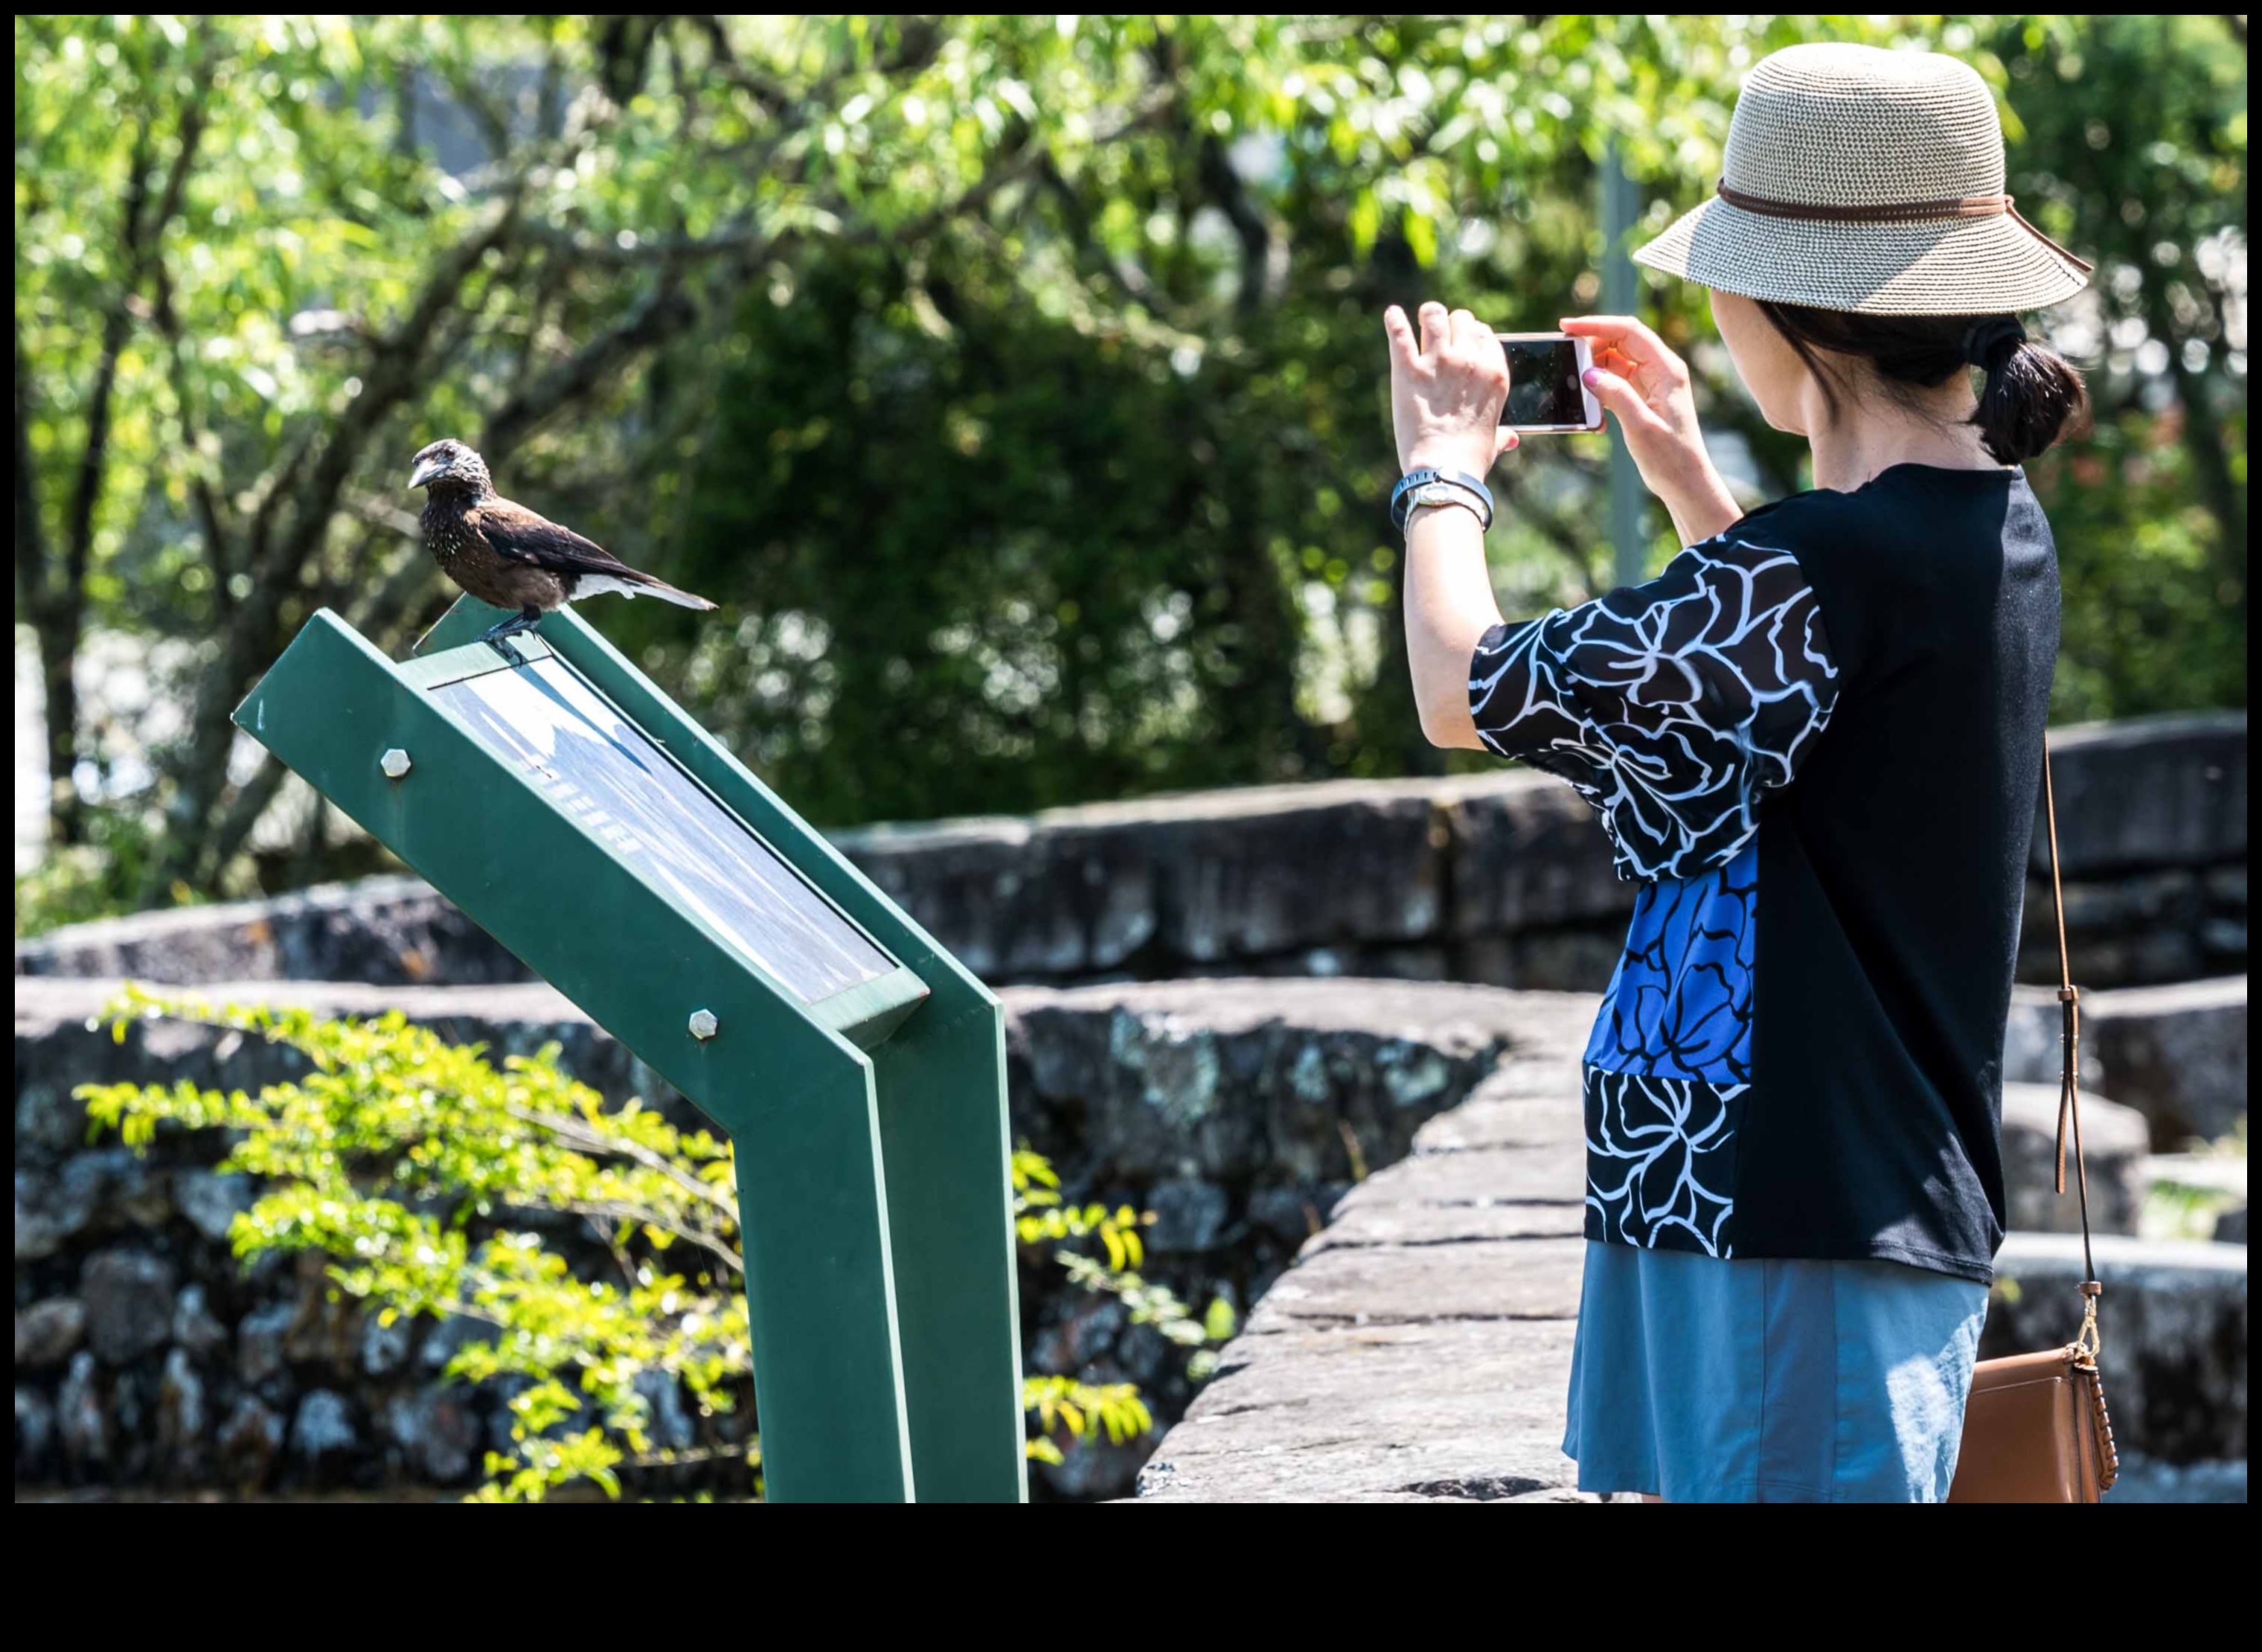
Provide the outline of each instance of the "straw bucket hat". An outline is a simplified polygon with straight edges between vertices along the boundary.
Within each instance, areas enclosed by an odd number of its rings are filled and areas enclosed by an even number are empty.
[[[2005,187],[2005,148],[1992,97],[1975,70],[1953,57],[1834,43],[1786,47],[1761,61],[1747,79],[1732,119],[1718,192],[1632,255],[1636,261],[1706,285],[1753,298],[1833,310],[1903,315],[1992,315],[2042,307],[2084,288],[2092,267],[2043,235],[2016,212]]]

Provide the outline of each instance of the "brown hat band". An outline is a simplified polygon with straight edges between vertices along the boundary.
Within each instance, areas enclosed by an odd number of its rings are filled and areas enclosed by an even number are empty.
[[[2086,276],[2094,267],[2051,239],[2015,210],[2012,195],[1977,195],[1925,201],[1849,206],[1783,202],[1747,194],[1720,182],[1717,187],[1718,196],[1728,206],[1761,215],[1799,220],[1848,222],[1920,222],[2007,215],[2033,236]]]

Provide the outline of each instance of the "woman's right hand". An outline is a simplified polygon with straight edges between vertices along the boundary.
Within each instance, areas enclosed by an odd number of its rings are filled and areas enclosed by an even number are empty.
[[[1593,363],[1584,379],[1600,403],[1614,415],[1646,485],[1668,508],[1686,545],[1708,537],[1733,523],[1741,515],[1705,451],[1696,413],[1688,364],[1646,326],[1631,317],[1588,316],[1562,319],[1565,333],[1590,340]]]

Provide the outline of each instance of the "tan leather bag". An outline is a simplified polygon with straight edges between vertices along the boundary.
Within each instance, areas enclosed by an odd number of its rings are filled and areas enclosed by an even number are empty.
[[[2071,980],[2059,872],[2053,788],[2046,747],[2043,774],[2053,897],[2061,966],[2062,1080],[2057,1143],[2056,1192],[2063,1195],[2069,1121],[2073,1142],[2084,1247],[2083,1315],[2077,1338],[2065,1346],[1978,1362],[1967,1404],[1961,1447],[1948,1500],[1951,1503],[2097,1503],[2117,1478],[2118,1461],[2099,1373],[2097,1308],[2102,1292],[2091,1253],[2078,1117],[2078,993]]]

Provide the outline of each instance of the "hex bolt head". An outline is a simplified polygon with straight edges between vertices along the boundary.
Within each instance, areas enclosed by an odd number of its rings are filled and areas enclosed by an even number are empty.
[[[688,1021],[688,1031],[694,1038],[703,1042],[714,1038],[718,1029],[717,1017],[709,1009],[702,1008],[692,1012]]]
[[[386,749],[380,757],[380,769],[388,778],[397,780],[405,776],[411,768],[411,761],[407,753],[402,748],[394,747]]]

